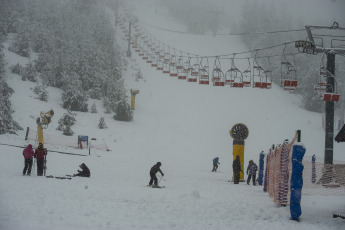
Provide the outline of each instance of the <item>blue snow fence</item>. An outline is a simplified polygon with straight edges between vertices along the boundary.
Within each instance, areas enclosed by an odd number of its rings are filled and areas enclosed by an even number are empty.
[[[302,175],[304,167],[302,163],[303,158],[306,151],[306,150],[302,143],[298,143],[293,146],[292,159],[292,171],[290,185],[291,183],[290,189],[291,187],[290,204],[290,209],[291,219],[294,220],[298,220],[302,212],[300,204],[301,199],[301,195],[303,184],[303,177]]]
[[[258,182],[261,187],[263,182],[264,162],[264,158],[265,156],[263,152],[260,153],[259,164],[259,169],[260,169],[259,173]]]

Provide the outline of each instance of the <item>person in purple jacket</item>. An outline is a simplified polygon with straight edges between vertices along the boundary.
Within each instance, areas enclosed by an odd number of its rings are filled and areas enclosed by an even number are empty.
[[[27,173],[30,177],[32,165],[33,161],[33,157],[35,154],[31,144],[29,144],[23,151],[23,155],[25,160],[24,163],[23,176]]]

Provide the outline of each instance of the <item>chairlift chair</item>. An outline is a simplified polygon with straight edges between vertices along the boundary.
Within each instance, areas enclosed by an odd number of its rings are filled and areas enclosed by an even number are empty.
[[[296,89],[298,84],[297,78],[297,74],[296,72],[294,55],[292,54],[286,54],[285,52],[287,45],[288,44],[285,44],[281,58],[281,86],[282,84],[284,90],[288,90],[292,91]],[[292,56],[291,60],[288,60],[288,56]]]
[[[199,77],[199,84],[208,85],[209,85],[209,66],[208,59],[206,57],[202,57],[200,62]]]
[[[242,72],[242,78],[244,87],[250,87],[251,85],[251,65],[249,57],[248,59],[248,65],[247,69]]]
[[[212,78],[213,86],[224,86],[225,84],[224,74],[221,69],[221,65],[220,62],[219,57],[216,57],[214,63],[212,74]]]

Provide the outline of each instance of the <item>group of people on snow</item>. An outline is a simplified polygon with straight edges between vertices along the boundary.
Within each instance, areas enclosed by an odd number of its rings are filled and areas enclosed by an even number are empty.
[[[240,157],[241,156],[237,155],[232,165],[233,170],[234,178],[233,177],[234,184],[239,184],[240,178],[240,172],[244,173],[241,167]],[[256,179],[257,165],[252,161],[254,160],[250,160],[246,172],[248,176],[247,181],[248,186],[249,184],[251,179],[252,179],[254,187],[256,184]],[[218,168],[219,161],[219,157],[217,157],[213,159],[213,167],[212,172],[216,172]]]
[[[32,145],[30,144],[23,150],[24,164],[23,175],[31,175],[31,171],[33,162],[33,157],[37,159],[37,176],[42,176],[43,175],[45,156],[47,153],[46,149],[43,148],[43,144],[40,142],[38,147],[34,152]],[[162,164],[159,162],[152,166],[149,173],[150,179],[148,186],[155,188],[161,187],[158,184],[159,182],[156,175],[159,171],[163,178],[164,174],[160,168]],[[240,178],[240,172],[244,173],[241,167],[240,157],[241,156],[237,155],[232,165],[233,170],[234,178],[233,177],[234,184],[239,184]],[[246,172],[248,176],[247,181],[248,186],[252,178],[253,185],[256,185],[256,179],[257,165],[250,159]],[[77,169],[78,173],[72,175],[75,176],[86,177],[90,177],[91,174],[89,168],[83,162],[79,167],[83,170],[78,170]],[[216,172],[218,168],[219,162],[219,157],[213,158],[213,167],[212,172]]]
[[[23,176],[26,175],[30,176],[31,174],[32,167],[33,163],[33,158],[36,158],[37,162],[37,176],[43,176],[44,172],[44,167],[45,157],[47,154],[47,150],[43,148],[43,144],[39,143],[38,147],[34,152],[33,146],[30,144],[23,150],[24,162]],[[90,177],[90,171],[88,167],[83,163],[79,166],[82,170],[78,170],[77,169],[78,173],[73,175],[74,176],[86,177]]]
[[[31,171],[33,163],[33,158],[36,158],[37,160],[37,174],[38,176],[42,176],[43,175],[44,167],[44,158],[46,154],[46,150],[43,148],[43,144],[41,143],[40,142],[38,148],[34,151],[31,144],[28,145],[23,151],[24,160],[24,164],[23,175],[31,175]]]

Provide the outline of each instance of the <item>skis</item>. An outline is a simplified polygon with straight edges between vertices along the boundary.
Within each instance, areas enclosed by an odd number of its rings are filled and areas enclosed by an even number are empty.
[[[57,177],[50,175],[51,176],[46,176],[46,178],[51,178],[62,179],[66,179],[70,180],[73,178],[69,177]]]
[[[156,188],[165,188],[167,186],[155,186],[147,185],[147,187]]]

